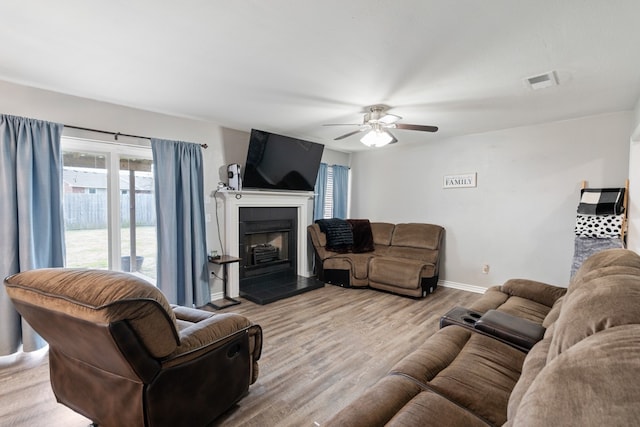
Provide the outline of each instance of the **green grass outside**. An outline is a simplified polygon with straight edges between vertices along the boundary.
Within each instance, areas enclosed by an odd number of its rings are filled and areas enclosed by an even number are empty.
[[[78,230],[69,230],[65,231],[66,249],[66,267],[72,267],[108,269],[108,233],[106,229]],[[156,227],[142,227],[138,226],[136,230],[136,256],[144,256],[141,273],[152,278],[156,279]],[[129,255],[130,241],[129,228],[121,228],[122,255]]]

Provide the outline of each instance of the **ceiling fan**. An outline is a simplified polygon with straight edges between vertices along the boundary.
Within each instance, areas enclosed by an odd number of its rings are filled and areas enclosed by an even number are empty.
[[[387,113],[389,107],[384,105],[375,105],[367,108],[368,110],[364,115],[362,124],[326,124],[323,126],[360,126],[358,130],[347,133],[336,138],[333,140],[340,140],[362,132],[368,132],[359,140],[364,144],[371,147],[380,147],[388,144],[392,144],[398,141],[395,137],[389,130],[392,129],[399,129],[432,132],[436,132],[439,128],[434,126],[397,123],[403,117]]]

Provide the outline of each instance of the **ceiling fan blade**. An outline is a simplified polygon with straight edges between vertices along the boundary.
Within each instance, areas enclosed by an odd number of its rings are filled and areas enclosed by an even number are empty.
[[[405,124],[399,123],[401,124],[396,124],[395,127],[397,129],[414,130],[418,131],[435,132],[438,130],[438,126],[419,125],[409,124]]]
[[[390,132],[387,130],[385,131],[392,137],[392,141],[387,144],[388,145],[397,143],[398,141],[394,135]]]
[[[344,139],[350,136],[354,135],[363,131],[364,130],[361,129],[354,131],[340,136],[336,138],[333,139],[335,140],[339,140]]]

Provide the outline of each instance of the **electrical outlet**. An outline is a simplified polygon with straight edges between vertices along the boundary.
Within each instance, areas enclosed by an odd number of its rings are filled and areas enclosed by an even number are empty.
[[[488,264],[483,264],[482,266],[482,270],[481,270],[483,274],[488,274],[490,270],[490,265]]]

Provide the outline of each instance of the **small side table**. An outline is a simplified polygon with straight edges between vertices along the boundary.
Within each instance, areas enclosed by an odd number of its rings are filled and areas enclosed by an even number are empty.
[[[242,303],[241,302],[228,296],[227,291],[227,285],[228,271],[227,273],[228,264],[239,262],[242,259],[237,257],[227,255],[223,255],[219,257],[209,257],[209,262],[218,265],[222,265],[223,273],[223,298],[219,300],[213,301],[209,303],[213,308],[217,309],[221,309]]]

